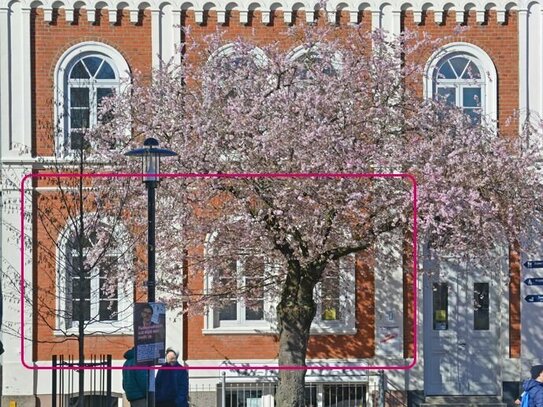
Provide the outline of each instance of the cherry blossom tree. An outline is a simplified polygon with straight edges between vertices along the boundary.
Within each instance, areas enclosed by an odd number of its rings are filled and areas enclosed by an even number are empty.
[[[540,159],[541,152],[522,137],[503,136],[485,117],[474,118],[438,99],[429,101],[421,96],[425,59],[441,42],[407,33],[395,38],[380,32],[367,33],[358,27],[347,30],[310,28],[292,30],[286,38],[260,47],[243,38],[227,46],[220,34],[204,39],[187,36],[181,67],[170,64],[154,73],[153,81],[136,75],[128,91],[106,101],[103,112],[111,119],[94,130],[95,158],[115,163],[116,170],[140,172],[123,154],[141,143],[144,137],[153,137],[180,155],[167,163],[169,172],[201,175],[162,181],[157,218],[162,223],[157,236],[161,278],[168,290],[185,294],[167,297],[172,304],[188,301],[189,310],[224,306],[235,297],[251,302],[261,289],[278,299],[274,315],[278,338],[279,387],[277,393],[278,406],[304,406],[304,379],[310,327],[317,311],[316,288],[328,273],[340,273],[334,263],[348,256],[370,252],[380,237],[392,232],[405,234],[413,231],[413,186],[409,178],[351,177],[347,174],[409,174],[417,181],[419,239],[438,252],[470,252],[482,259],[491,256],[493,245],[517,242],[522,231],[540,218],[541,179],[531,163]],[[202,292],[192,291],[181,281],[181,259],[186,259],[189,274],[203,278],[203,272],[219,283]],[[239,256],[271,263],[273,271],[262,276],[262,262],[250,260],[244,273],[253,277],[243,288],[237,284],[236,270],[229,266]]]

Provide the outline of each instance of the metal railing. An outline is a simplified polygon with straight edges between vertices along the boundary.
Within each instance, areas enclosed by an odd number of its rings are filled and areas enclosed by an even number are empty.
[[[190,385],[189,392],[191,407],[276,407],[275,396],[277,388],[276,378],[269,377],[260,381],[244,381],[239,377],[229,377],[223,372],[220,378],[215,376],[216,383],[204,385],[200,384]],[[333,382],[329,376],[328,379],[318,383],[312,382],[306,383],[305,391],[306,407],[369,407],[368,400],[368,381],[359,382],[355,381],[341,382]]]
[[[378,373],[379,377],[379,389],[378,394],[377,407],[407,407],[408,405],[406,394],[406,391],[398,386],[393,382],[387,378],[384,370],[380,370]]]
[[[112,363],[112,355],[93,355],[89,361],[84,364],[85,372],[87,379],[88,387],[84,392],[84,407],[113,407],[117,406],[117,400],[112,397],[112,373],[111,369]],[[64,355],[53,355],[52,360],[52,407],[70,407],[78,405],[78,388],[76,387],[79,364],[72,356],[64,357]]]

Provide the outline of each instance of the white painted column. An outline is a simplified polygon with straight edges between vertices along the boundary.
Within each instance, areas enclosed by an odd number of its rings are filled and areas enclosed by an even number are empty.
[[[542,17],[541,13],[542,7],[536,3],[531,3],[528,9],[527,16],[527,29],[526,29],[528,41],[527,48],[527,76],[528,74],[527,82],[529,85],[527,89],[527,96],[529,109],[527,113],[536,115],[536,117],[532,117],[532,121],[541,115],[543,110],[542,105],[543,104],[541,91],[543,90],[541,78],[543,65],[542,66],[543,50],[541,45],[542,21]]]
[[[404,317],[403,306],[403,235],[400,230],[383,235],[378,239],[376,253],[375,276],[375,318],[376,334],[375,355],[384,364],[393,364],[390,360],[403,359],[403,321]]]
[[[151,37],[152,49],[152,64],[153,68],[159,68],[161,65],[162,44],[160,24],[160,15],[161,11],[158,9],[151,9],[151,31],[152,39]]]
[[[181,9],[174,9],[172,12],[172,27],[171,27],[173,47],[173,60],[176,65],[180,65],[181,61],[180,45],[181,43],[181,30],[180,26],[181,22]]]
[[[28,302],[24,302],[25,324],[21,328],[21,293],[18,285],[21,279],[20,254],[20,218],[19,214],[20,204],[18,185],[24,174],[28,173],[30,166],[11,165],[5,161],[2,166],[3,171],[2,188],[2,222],[1,227],[2,265],[2,273],[10,278],[2,277],[3,311],[2,340],[6,351],[2,356],[3,373],[1,405],[8,405],[11,400],[22,402],[34,397],[35,372],[22,364],[21,334],[24,334],[24,360],[26,364],[32,366],[32,311],[31,306]],[[25,282],[28,287],[32,287],[32,249],[29,244],[25,249]],[[32,225],[26,222],[24,233],[28,236],[32,236]],[[27,193],[25,209],[31,212],[31,195]],[[31,296],[32,292],[26,292],[26,297]]]
[[[530,106],[528,98],[528,66],[529,62],[528,47],[528,10],[524,8],[517,11],[518,16],[519,58],[518,64],[519,68],[519,109],[520,113],[519,128],[521,129],[526,119],[528,110],[529,110]]]
[[[520,278],[521,308],[521,355],[522,369],[521,378],[525,379],[530,377],[529,372],[530,366],[536,364],[541,364],[543,360],[543,348],[540,340],[543,323],[543,302],[528,302],[525,298],[529,295],[543,295],[543,286],[537,285],[529,285],[524,282],[527,278],[543,278],[543,268],[529,268],[524,265],[525,261],[543,260],[543,243],[540,236],[543,232],[543,225],[537,223],[525,238],[523,245],[529,249],[530,254],[522,253],[521,260],[522,265]]]
[[[371,12],[372,18],[372,30],[375,30],[381,28],[381,11],[379,10],[373,10],[372,8]]]
[[[32,145],[32,122],[30,119],[32,116],[31,72],[31,43],[30,34],[31,36],[30,20],[31,8],[24,6],[22,10],[21,43],[22,53],[21,58],[22,64],[17,67],[22,70],[21,93],[22,100],[20,102],[21,108],[20,112],[14,112],[14,121],[22,121],[22,127],[20,135],[15,134],[14,137],[20,140],[19,143],[29,148],[28,152],[24,155],[30,156],[30,149]],[[15,115],[21,115],[23,120],[16,119]]]
[[[394,35],[400,35],[401,33],[401,10],[397,9],[399,10],[392,10],[392,27],[391,33]]]
[[[0,161],[5,153],[9,151],[11,144],[11,124],[10,101],[10,90],[9,69],[10,63],[9,22],[9,9],[3,1],[0,7],[0,144]]]
[[[2,102],[7,104],[8,117],[9,129],[8,134],[9,139],[7,148],[2,151],[3,155],[16,155],[20,157],[20,152],[29,157],[29,150],[31,146],[32,129],[31,120],[32,109],[31,92],[30,12],[30,8],[24,7],[19,3],[12,3],[11,9],[7,16],[9,29],[8,44],[4,44],[2,52],[7,54],[6,61],[2,60],[2,71],[7,70],[6,81],[2,81],[2,91],[8,93],[1,96]],[[6,29],[2,27],[0,29],[6,33]],[[7,111],[3,110],[3,114]]]

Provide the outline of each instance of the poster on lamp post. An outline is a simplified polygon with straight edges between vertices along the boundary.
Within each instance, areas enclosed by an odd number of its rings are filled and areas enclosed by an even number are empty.
[[[136,359],[136,365],[155,365],[160,364],[164,361],[165,345],[165,317],[166,315],[164,303],[152,303],[146,302],[144,303],[135,303],[134,312],[134,340]]]

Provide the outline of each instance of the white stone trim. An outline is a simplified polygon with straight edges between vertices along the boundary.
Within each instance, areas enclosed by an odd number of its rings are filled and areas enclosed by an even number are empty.
[[[9,92],[12,85],[10,79],[9,71],[11,58],[9,38],[10,18],[10,8],[3,4],[0,8],[0,136],[0,154],[0,160],[4,159],[11,147],[11,133],[10,128],[11,124],[10,101]]]
[[[519,112],[520,116],[519,123],[519,130],[522,130],[525,121],[530,107],[529,101],[528,84],[529,77],[528,58],[528,10],[524,8],[518,10],[518,38],[519,42],[518,47],[519,48],[518,52],[519,86],[518,90],[519,94]]]
[[[294,11],[302,8],[305,12],[305,23],[314,24],[314,12],[321,4],[316,0],[302,3],[282,1],[278,2],[251,3],[247,2],[240,3],[235,7],[240,13],[240,22],[244,25],[244,16],[253,9],[252,5],[256,5],[261,12],[270,15],[275,9],[283,9],[285,22],[291,24],[291,16]],[[470,0],[463,0],[454,4],[456,22],[463,22],[466,6],[477,13],[484,13],[488,7],[496,8],[498,15],[498,24],[505,23],[505,10],[513,6],[526,8],[525,3],[517,0],[512,3],[505,0],[501,0],[495,3],[490,1],[474,3]],[[408,8],[412,10],[414,15],[414,20],[417,24],[422,12],[430,8],[436,13],[435,18],[437,23],[442,24],[443,12],[447,11],[450,3],[433,0],[429,2],[417,2],[413,3],[406,0],[390,0],[385,3],[392,6],[391,13]],[[215,0],[211,2],[204,0],[200,0],[188,3],[183,0],[176,0],[168,3],[174,11],[180,10],[193,9],[196,15],[196,22],[200,24],[203,22],[203,10],[211,10],[222,13],[229,10],[230,0]],[[342,3],[348,6],[341,9],[350,13],[350,20],[352,24],[357,24],[358,12],[366,7],[373,12],[380,14],[383,4],[375,0],[366,1],[359,0],[355,2]],[[130,3],[131,19],[132,24],[138,21],[136,11],[140,8],[150,7],[152,11],[158,12],[165,3],[160,0],[152,0],[147,3],[140,0],[138,2]],[[89,21],[93,22],[96,9],[96,2],[89,0],[83,0],[82,6],[88,11]],[[73,14],[75,0],[61,0],[60,4]],[[51,9],[53,4],[57,4],[56,0],[45,0],[42,5],[46,9]],[[107,7],[111,14],[117,8],[113,3],[108,2]],[[328,12],[333,13],[338,12],[332,3]],[[374,17],[378,19],[391,17],[388,11],[386,15]],[[10,4],[9,0],[0,0],[0,9],[2,4]],[[373,29],[380,27],[380,22],[374,21]],[[479,14],[476,22],[480,23],[482,16]],[[31,0],[25,0],[25,4],[29,5]],[[74,18],[66,17],[69,22]],[[160,55],[156,51],[153,55]]]

